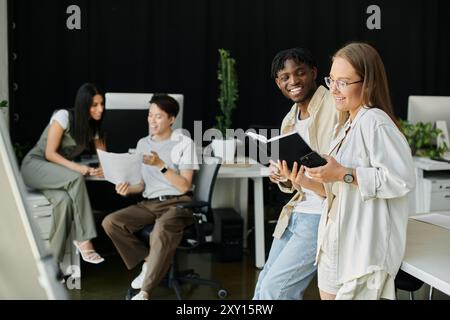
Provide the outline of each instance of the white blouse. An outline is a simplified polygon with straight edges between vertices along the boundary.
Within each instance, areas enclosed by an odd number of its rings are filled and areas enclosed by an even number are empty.
[[[407,194],[414,189],[415,185],[414,165],[411,151],[406,139],[386,113],[378,108],[361,108],[353,122],[346,125],[331,145],[330,152],[337,146],[344,136],[347,125],[351,127],[336,156],[336,160],[342,165],[349,168],[356,168],[356,173],[358,185],[341,182],[337,182],[339,190],[337,199],[338,207],[335,220],[338,227],[338,263],[337,270],[339,283],[344,283],[378,270],[385,270],[394,278],[402,262],[405,250],[408,215],[408,203]],[[319,229],[317,254],[321,248],[328,210],[331,206],[328,200],[328,205],[321,218]],[[327,185],[327,196],[332,197],[329,186]]]

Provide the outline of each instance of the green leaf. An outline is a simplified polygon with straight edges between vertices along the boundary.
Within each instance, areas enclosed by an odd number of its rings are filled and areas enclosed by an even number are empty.
[[[437,157],[441,157],[444,152],[448,149],[446,145],[442,146],[438,148],[436,144],[436,139],[442,134],[442,130],[433,127],[433,123],[429,122],[427,123],[419,122],[415,124],[408,123],[407,121],[400,119],[399,123],[403,133],[405,136],[411,148],[413,155],[422,156]]]
[[[225,136],[226,129],[231,127],[232,123],[231,117],[233,112],[236,107],[236,102],[239,96],[238,93],[238,81],[235,67],[236,61],[231,56],[229,51],[224,49],[219,49],[218,79],[219,81],[219,96],[218,100],[220,107],[219,113],[216,117],[216,126]]]

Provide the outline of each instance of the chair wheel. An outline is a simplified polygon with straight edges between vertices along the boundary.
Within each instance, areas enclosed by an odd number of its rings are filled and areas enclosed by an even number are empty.
[[[228,293],[225,289],[220,289],[217,293],[219,298],[224,299],[227,297]]]

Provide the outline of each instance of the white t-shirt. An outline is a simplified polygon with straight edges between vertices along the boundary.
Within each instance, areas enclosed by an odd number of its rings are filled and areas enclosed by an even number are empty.
[[[325,204],[325,198],[323,198],[312,191],[306,188],[302,188],[304,195],[302,201],[298,202],[294,208],[293,212],[298,212],[312,214],[321,214],[323,208]],[[310,144],[310,139],[308,130],[310,125],[310,117],[303,120],[299,120],[299,116],[300,108],[297,114],[295,124],[296,130],[307,143]]]
[[[174,130],[170,139],[162,141],[153,141],[150,136],[144,138],[139,141],[136,148],[136,152],[149,155],[154,150],[158,155],[170,169],[174,170],[178,173],[182,170],[199,170],[199,165],[195,145],[191,139]],[[181,195],[182,193],[172,185],[160,171],[156,166],[142,165],[142,174],[145,185],[145,189],[143,193],[143,198],[153,198],[165,195]]]
[[[68,127],[69,121],[69,112],[66,110],[60,110],[56,112],[55,112],[51,118],[50,123],[51,124],[56,120],[61,126],[65,131]]]
[[[52,121],[57,121],[61,126],[64,130],[67,130],[69,123],[69,114],[68,110],[61,109],[63,110],[56,111],[51,118],[50,123],[51,124],[54,122]],[[100,135],[96,134],[94,138],[94,139],[98,139]]]

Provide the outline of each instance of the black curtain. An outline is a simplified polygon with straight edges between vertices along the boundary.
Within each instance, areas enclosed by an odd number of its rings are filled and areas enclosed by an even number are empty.
[[[16,59],[11,59],[11,111],[13,140],[24,143],[35,143],[54,109],[72,107],[77,88],[84,82],[93,82],[104,92],[156,92],[181,93],[185,95],[184,127],[192,132],[194,120],[202,120],[204,129],[214,126],[217,109],[218,84],[217,79],[218,48],[228,48],[236,59],[239,82],[239,102],[233,118],[233,127],[247,129],[249,125],[279,126],[291,103],[282,96],[270,76],[270,66],[273,56],[281,49],[298,46],[308,47],[315,55],[319,63],[319,84],[323,84],[323,77],[329,73],[331,55],[344,44],[351,41],[367,41],[376,47],[384,60],[390,83],[391,93],[398,117],[406,118],[408,95],[450,95],[449,60],[450,54],[448,16],[450,7],[445,0],[390,1],[340,0],[182,0],[69,0],[15,0],[8,2],[9,7],[11,56],[16,55]],[[370,30],[366,27],[367,7],[374,4],[381,8],[381,30]],[[81,8],[81,30],[67,30],[67,7],[74,4]]]

